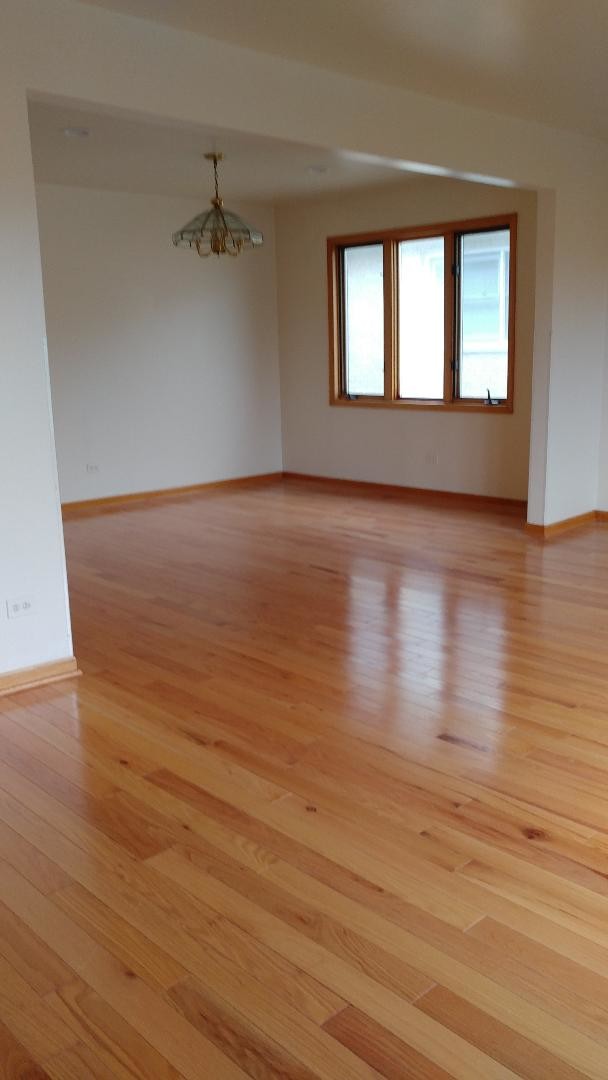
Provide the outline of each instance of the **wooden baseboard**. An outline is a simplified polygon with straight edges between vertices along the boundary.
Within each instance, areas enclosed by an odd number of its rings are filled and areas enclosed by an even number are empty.
[[[527,501],[491,496],[388,484],[376,482],[369,482],[284,471],[282,476],[287,479],[319,484],[337,491],[347,491],[419,502],[447,503],[468,508],[495,509],[513,512],[524,512]]]
[[[22,690],[31,689],[54,682],[81,675],[74,657],[66,659],[15,671],[0,675],[0,697],[9,694]]]
[[[284,471],[203,483],[180,487],[139,492],[80,501],[62,503],[62,513],[65,518],[87,514],[95,514],[122,508],[126,505],[153,499],[177,497],[228,488],[237,489],[261,486],[278,482],[284,479],[321,484],[336,491],[347,491],[389,498],[398,498],[410,501],[445,503],[471,508],[491,508],[514,513],[524,512],[526,505],[525,500],[509,499],[499,497],[361,481]]]
[[[469,509],[493,509],[504,513],[523,514],[527,501],[492,496],[363,481],[287,471],[278,471],[192,485],[125,494],[62,504],[62,513],[65,518],[107,512],[149,500],[178,497],[224,489],[246,489],[275,483],[285,479],[304,483],[322,485],[328,490],[356,493],[437,505],[442,504]],[[530,535],[543,540],[549,540],[569,531],[597,522],[608,522],[608,511],[595,510],[547,525],[526,524],[525,528]],[[0,694],[4,692],[0,676]]]
[[[151,499],[176,497],[228,488],[236,489],[260,486],[279,481],[283,478],[283,472],[260,474],[184,486],[109,496],[96,499],[62,503],[62,513],[64,517],[70,517],[90,512],[97,513],[121,507],[127,504]]]
[[[596,522],[608,520],[608,512],[594,510],[546,525],[542,525],[527,523],[526,528],[527,532],[540,539],[549,540],[554,538],[562,534]]]

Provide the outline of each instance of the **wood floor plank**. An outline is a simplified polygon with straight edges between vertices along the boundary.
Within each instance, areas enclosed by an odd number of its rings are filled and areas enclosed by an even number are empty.
[[[152,986],[163,991],[185,977],[186,971],[175,959],[90,892],[77,883],[52,893],[53,902],[60,907],[85,931]]]
[[[449,825],[462,834],[471,835],[540,865],[558,865],[558,872],[580,881],[582,872],[590,887],[598,888],[599,882],[605,882],[608,871],[608,850],[602,850],[603,837],[600,832],[577,828],[570,822],[539,814],[514,804],[509,806],[504,799],[500,806],[472,800],[457,810]],[[549,863],[542,860],[545,853],[558,858]]]
[[[436,920],[425,916],[411,904],[344,868],[338,863],[234,807],[168,772],[162,771],[149,777],[164,795],[161,805],[165,811],[190,824],[193,830],[208,838],[215,848],[252,869],[280,859],[295,865],[318,880],[407,928],[414,928],[417,934],[457,956],[467,948],[467,962],[474,964],[476,959],[468,948]],[[584,939],[515,908],[501,905],[497,914],[506,918],[510,915],[512,924],[525,928],[530,937],[540,937],[558,954],[566,957],[604,977],[608,977],[608,953],[600,948],[591,949]],[[486,960],[482,953],[477,966],[483,971]],[[140,797],[154,799],[149,792],[141,790]]]
[[[159,1058],[165,1057],[186,1079],[199,1080],[194,1062],[202,1059],[223,1080],[241,1080],[243,1073],[201,1036],[129,969],[125,968],[74,923],[56,906],[6,865],[0,875],[2,898],[8,906],[19,911],[20,916],[43,941],[52,940],[60,954],[82,980],[145,1040],[156,1050]],[[70,1031],[70,1038],[52,1049],[45,1045],[38,1057],[50,1057],[78,1041]],[[65,1021],[57,1012],[53,1028],[57,1039],[63,1039],[63,1032],[67,1030]],[[28,1019],[32,1011],[28,1005]],[[46,1030],[43,1037],[46,1044]]]
[[[429,910],[454,925],[465,928],[481,916],[481,912],[470,903],[457,903],[452,895],[449,904],[445,902],[445,892],[439,879],[427,883],[413,880],[409,868],[417,857],[449,870],[467,863],[468,857],[448,851],[447,845],[439,855],[440,844],[428,845],[416,835],[409,837],[401,832],[401,844],[387,825],[385,842],[374,844],[368,823],[349,823],[325,810],[317,801],[304,800],[291,795],[282,797],[277,804],[257,811],[256,823],[267,825],[269,834],[280,832],[288,835],[291,848],[296,844],[301,851],[308,847],[317,855],[324,855],[327,862],[337,864],[336,853],[344,851],[345,833],[349,838],[356,831],[347,859],[341,854],[340,863],[347,861],[347,870],[361,877],[366,872],[375,884],[393,895],[407,894],[409,902],[417,902],[425,910]],[[148,777],[165,790],[186,799],[196,807],[218,809],[218,800],[209,799],[209,793],[165,769]]]
[[[47,688],[20,695],[20,700],[28,703],[10,711],[9,718],[30,734],[34,735],[76,762],[91,767],[96,773],[103,764],[104,775],[117,778],[126,770],[144,775],[155,768],[155,762],[133,752],[127,754],[123,745],[98,733],[91,725],[87,724],[87,737],[84,742],[80,736],[83,722],[87,721],[87,710],[73,690],[62,690],[60,694],[50,696]]]
[[[40,1061],[71,1046],[75,1039],[67,1026],[54,1018],[46,1000],[37,994],[26,980],[4,957],[0,955],[0,1016],[13,1035],[36,1060]]]
[[[4,904],[0,902],[0,954],[38,994],[42,996],[71,983],[73,979],[73,972],[67,965]]]
[[[451,1070],[453,1076],[466,1080],[484,1077],[505,1076],[504,1069],[459,1040],[451,1041],[446,1030],[438,1027],[427,1028],[421,1021],[421,1014],[403,997],[399,996],[366,973],[327,952],[313,941],[314,970],[321,979],[380,1023],[387,1026],[396,1036],[430,1057],[433,1062]],[[259,895],[251,900],[235,893],[221,883],[204,874],[180,857],[168,864],[172,853],[162,853],[163,868],[194,893],[215,904],[233,920],[254,934],[269,940],[275,949],[281,949],[304,964],[311,953],[310,943],[302,942],[301,932],[282,928],[281,913],[272,914],[259,907]],[[311,925],[310,921],[299,920],[300,928]]]
[[[410,1080],[449,1080],[453,1075],[436,1065],[363,1013],[351,1006],[328,1021],[325,1026],[327,1031],[370,1064],[387,1080],[403,1080],[405,1076]]]
[[[489,1055],[502,1063],[526,1080],[581,1080],[586,1074],[574,1068],[539,1046],[534,1040],[520,1036],[495,1019],[443,987],[436,986],[417,1002],[417,1007],[477,1046]]]
[[[18,1041],[10,1030],[0,1021],[0,1076],[5,1080],[47,1080],[50,1074],[41,1067]]]
[[[0,698],[0,1072],[36,1080],[188,1080],[385,1078],[392,1080],[606,1080],[608,1045],[608,530],[597,527],[542,546],[525,534],[520,513],[421,499],[414,502],[355,489],[287,479],[272,486],[149,500],[66,521],[66,541],[75,645],[83,678]]]
[[[607,992],[607,981],[586,968],[562,956],[553,949],[540,945],[524,935],[503,926],[492,919],[487,918],[482,920],[469,930],[468,936],[477,939],[487,947],[509,958],[511,962],[537,970],[545,979],[550,980],[552,987],[562,987],[567,995],[588,999],[592,1003],[596,1017],[601,1015]]]
[[[53,747],[50,743],[12,720],[7,714],[0,718],[0,759],[46,789],[61,793],[63,789],[72,801],[77,797],[73,789],[75,788],[85,792],[87,796],[100,798],[112,794],[114,787],[109,781],[101,777],[93,768]]]
[[[191,979],[172,988],[170,998],[190,1022],[251,1076],[259,1080],[315,1080],[318,1074],[292,1057],[285,1049],[262,1033],[258,1028],[247,1022],[227,1002],[213,998],[201,985]]]
[[[162,899],[162,908],[157,909],[146,902],[143,892],[137,893],[137,903],[131,907],[124,905],[122,910],[150,932],[147,938],[113,909],[108,908],[80,886],[75,885],[54,895],[52,900],[87,929],[92,930],[97,940],[103,940],[97,931],[101,918],[107,929],[106,937],[109,948],[152,985],[159,984],[163,990],[184,980],[188,970],[205,971],[209,947],[220,953],[229,962],[268,985],[310,1019],[319,1024],[344,1007],[344,1000],[301,970],[282,960],[281,956],[261,944],[217,913],[188,901],[185,897],[163,887],[161,879],[152,882],[151,895],[155,894]],[[184,930],[179,936],[158,932],[160,938],[174,947],[174,954],[185,958],[186,968],[173,957],[149,943],[161,920],[171,916],[182,923]],[[154,948],[160,953],[159,963],[154,965]],[[108,892],[108,899],[119,906],[117,898]],[[171,910],[170,901],[176,906]]]
[[[238,831],[263,837],[272,850],[297,852],[298,865],[315,865],[313,876],[335,886],[338,881],[340,890],[352,896],[354,887],[362,884],[364,877],[346,871],[299,842],[242,813],[194,785],[163,771],[152,775],[151,779],[166,789],[174,792],[219,820],[232,821],[234,827],[238,822]],[[526,932],[575,960],[589,966],[600,974],[608,974],[608,952],[602,949],[590,950],[576,934],[565,931],[561,919],[559,934],[546,918],[538,918],[531,909],[524,911],[510,902],[491,894],[483,901],[476,893],[475,902],[484,904],[493,916],[516,928],[521,928],[525,923]],[[370,884],[370,891],[366,899],[368,905],[392,910],[392,918],[400,918],[400,907],[410,920],[417,915],[412,905],[400,904],[399,899],[386,890]],[[433,883],[438,882],[434,866],[423,867],[419,870],[427,876],[431,873]],[[458,888],[458,883],[453,880],[447,884],[441,886],[449,892]],[[551,917],[551,911],[547,908],[542,914]],[[221,842],[215,832],[214,843]],[[331,867],[329,879],[326,871]]]
[[[604,949],[608,949],[608,927],[606,921],[608,910],[608,899],[580,890],[573,895],[568,882],[558,879],[554,875],[541,886],[524,872],[512,867],[498,866],[494,856],[489,862],[474,858],[459,871],[468,878],[484,886],[501,897],[515,901],[533,912],[543,915],[584,937],[601,945]]]
[[[99,1063],[96,1068],[108,1071],[119,1080],[146,1080],[151,1076],[163,1080],[176,1080],[181,1074],[149,1042],[146,1038],[100,995],[79,979],[60,991],[49,996],[46,1000],[58,1019],[71,1029],[75,1043],[66,1056],[66,1052],[44,1063],[48,1069],[54,1060],[56,1071],[64,1061],[79,1063],[83,1056],[80,1046],[86,1048],[85,1061],[91,1053]]]
[[[116,1080],[116,1073],[95,1054],[86,1044],[77,1044],[72,1048],[57,1055],[46,1062],[46,1074],[53,1080]]]
[[[220,912],[227,909],[228,901],[225,890],[217,889],[217,882],[225,885],[235,893],[254,901],[258,907],[277,917],[323,949],[364,973],[386,988],[412,1000],[427,990],[435,980],[381,946],[377,940],[373,943],[351,926],[304,899],[304,882],[297,882],[303,887],[289,892],[231,862],[217,858],[208,852],[203,854],[199,849],[176,848],[150,861],[150,865],[180,884],[195,888],[195,894]],[[201,873],[190,873],[193,867]]]
[[[230,884],[283,918],[290,919],[288,912],[294,910],[301,926],[314,925],[323,920],[317,905],[327,912],[326,918],[332,919],[367,943],[368,948],[382,950],[397,957],[415,969],[459,994],[500,1021],[506,1018],[519,1033],[536,1041],[547,1049],[552,1050],[576,1067],[582,1065],[589,1075],[600,1079],[604,1070],[605,1051],[592,1038],[572,1028],[567,1028],[549,1013],[474,970],[460,960],[445,954],[440,949],[312,880],[308,882],[307,904],[303,904],[301,885],[294,871],[292,883],[283,877],[282,887],[270,886],[241,868],[231,870],[222,862],[213,863],[195,849],[169,850],[153,858],[153,864],[184,884],[193,878],[188,866],[200,867],[199,881],[211,871],[229,880]]]
[[[137,961],[133,967],[153,986],[159,976],[154,970],[150,979],[150,965],[154,963],[153,949],[148,962],[142,963],[140,949],[134,954],[133,933],[127,934],[120,920],[126,920],[137,933],[142,926],[150,939],[168,946],[170,955],[179,968],[184,965],[195,973],[206,970],[208,947],[216,949],[238,964],[271,981],[278,992],[320,1022],[343,1002],[309,976],[303,976],[289,964],[284,964],[274,952],[245,938],[236,943],[234,930],[218,917],[215,911],[191,900],[180,890],[170,888],[165,880],[145,865],[138,865],[102,837],[100,856],[107,872],[100,875],[95,865],[83,856],[82,849],[61,833],[46,825],[24,806],[0,797],[0,813],[9,814],[14,825],[36,840],[52,848],[54,855],[86,889],[97,894],[97,900],[107,905],[118,917],[109,936],[102,939],[117,958]],[[55,894],[56,903],[70,911],[73,906],[82,907],[82,894],[69,889]],[[425,988],[428,982],[418,980],[417,991]],[[97,843],[97,834],[94,829],[91,839]],[[63,811],[61,819],[63,824],[67,812]],[[80,828],[75,834],[80,839]]]
[[[299,996],[296,1003],[291,1002],[287,993],[281,993],[282,984],[277,978],[269,989],[227,956],[217,952],[211,947],[200,948],[194,938],[185,933],[178,938],[174,931],[176,955],[187,965],[194,965],[200,976],[221,998],[233,1004],[258,1027],[265,1031],[271,1039],[289,1033],[295,1053],[305,1064],[309,1058],[321,1075],[331,1078],[340,1064],[340,1054],[324,1036],[319,1026],[306,1015]],[[150,921],[154,916],[154,910],[142,902],[139,906],[142,926],[155,926],[159,937],[164,934],[162,918],[158,917],[154,925]],[[368,1078],[367,1069],[359,1069],[356,1060],[344,1061],[344,1069],[348,1068],[353,1077]],[[277,976],[281,968],[277,963]],[[305,982],[301,993],[307,989]],[[333,1058],[337,1062],[332,1069]]]
[[[71,884],[71,878],[55,863],[50,859],[36,846],[32,844],[0,820],[0,857],[15,869],[41,892],[46,894]]]

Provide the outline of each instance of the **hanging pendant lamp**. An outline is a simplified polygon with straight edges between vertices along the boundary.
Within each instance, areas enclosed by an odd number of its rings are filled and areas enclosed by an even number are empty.
[[[176,247],[195,248],[201,257],[206,257],[212,254],[238,256],[243,249],[259,247],[263,244],[263,236],[260,231],[246,224],[238,215],[224,208],[222,199],[219,194],[218,173],[218,163],[223,160],[223,153],[207,153],[204,158],[213,162],[214,174],[215,194],[211,201],[212,209],[203,212],[189,222],[180,230],[174,233],[172,239]]]

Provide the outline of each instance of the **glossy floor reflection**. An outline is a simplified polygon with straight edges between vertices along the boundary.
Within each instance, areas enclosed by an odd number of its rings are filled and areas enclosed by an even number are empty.
[[[223,1079],[227,1078],[490,1080],[516,1076],[540,1080],[608,1078],[608,527],[596,526],[545,545],[526,535],[519,511],[468,509],[436,501],[412,503],[293,480],[260,487],[157,500],[68,519],[66,533],[76,652],[84,677],[0,700],[0,1076]]]

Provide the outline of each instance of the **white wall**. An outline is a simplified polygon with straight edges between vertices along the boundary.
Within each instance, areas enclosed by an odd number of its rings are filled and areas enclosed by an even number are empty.
[[[607,349],[604,361],[604,380],[601,404],[602,412],[600,443],[598,459],[598,484],[597,509],[608,512],[608,334],[607,336]],[[608,303],[607,305],[606,316],[608,321]]]
[[[25,620],[0,620],[0,672],[67,655],[71,650],[44,341],[42,294],[26,96],[33,92],[129,110],[166,120],[211,125],[418,163],[423,168],[441,168],[456,176],[484,175],[555,192],[555,214],[543,214],[543,242],[537,246],[537,283],[552,281],[553,303],[542,303],[539,317],[552,320],[535,327],[533,409],[535,437],[530,492],[535,520],[552,520],[556,510],[567,514],[593,508],[596,498],[605,303],[600,301],[608,276],[606,260],[597,261],[597,246],[607,221],[608,146],[600,142],[547,127],[320,70],[68,0],[3,0],[0,42],[0,320],[3,330],[0,357],[0,598],[34,591],[38,602],[35,615]],[[593,407],[568,411],[573,365]],[[593,249],[593,271],[602,286],[589,292],[584,253]],[[568,465],[557,502],[560,446],[569,446]],[[579,306],[588,321],[571,354],[571,325],[580,327]]]
[[[265,246],[234,259],[200,259],[195,252],[173,248],[170,234],[203,209],[202,201],[38,185],[37,193],[52,394],[62,502],[178,486],[278,470],[282,468],[277,343],[273,209],[264,206],[236,207],[265,233]]]
[[[33,178],[25,95],[0,91],[0,127],[2,142],[0,161],[0,631],[0,673],[71,657],[72,649],[67,599],[65,566],[50,406],[44,318]],[[30,598],[33,612],[27,617],[8,620],[6,600]]]
[[[606,343],[607,255],[606,184],[596,176],[591,184],[558,193],[555,202],[559,225],[555,234],[553,281],[553,307],[548,417],[547,466],[544,519],[547,524],[598,508],[599,454],[601,431],[602,389]]]
[[[276,212],[282,404],[285,470],[305,473],[522,499],[527,498],[535,273],[535,194],[429,177],[363,192],[280,205]],[[331,407],[328,400],[328,362],[326,236],[476,217],[516,211],[518,215],[518,245],[515,393],[513,414],[473,413]]]

